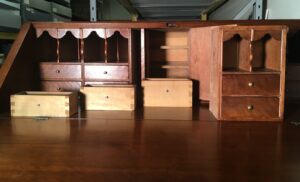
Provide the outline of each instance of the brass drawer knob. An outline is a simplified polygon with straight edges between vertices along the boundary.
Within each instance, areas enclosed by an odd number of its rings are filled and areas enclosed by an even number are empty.
[[[248,105],[247,108],[249,110],[253,110],[255,108],[251,105]]]
[[[248,85],[249,87],[253,87],[254,85],[254,83],[253,82],[249,82]]]

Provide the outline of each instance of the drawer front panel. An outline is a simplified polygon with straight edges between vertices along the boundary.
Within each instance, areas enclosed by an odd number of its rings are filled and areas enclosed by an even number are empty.
[[[80,80],[81,78],[81,65],[75,65],[57,64],[40,64],[40,75],[42,80],[53,79],[67,80],[68,79],[76,79]]]
[[[147,81],[142,81],[144,99],[143,100],[144,106],[149,107],[192,107],[192,81],[186,80],[188,81],[179,81],[175,80],[171,81],[158,80],[154,81],[146,80]]]
[[[81,93],[83,93],[85,102],[85,109],[88,110],[134,110],[135,108],[135,89],[134,87],[124,86],[125,87],[119,86],[103,86],[101,87],[84,87],[80,89]]]
[[[275,97],[223,97],[222,104],[222,118],[226,120],[245,120],[250,119],[248,120],[257,119],[261,120],[266,119],[273,119],[279,118],[279,99]]]
[[[252,95],[271,96],[279,95],[280,85],[280,76],[279,74],[269,75],[244,75],[238,74],[240,75],[223,75],[223,77],[222,92],[223,96],[234,95]]]
[[[54,81],[42,81],[41,84],[42,90],[45,91],[53,92],[62,91],[79,91],[81,86],[81,82],[70,82]]]
[[[128,70],[128,66],[102,66],[90,65],[86,65],[85,68],[85,79],[88,80],[111,80],[127,80],[129,79]]]

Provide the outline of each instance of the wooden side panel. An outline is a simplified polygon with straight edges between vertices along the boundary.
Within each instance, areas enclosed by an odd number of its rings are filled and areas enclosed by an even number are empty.
[[[83,98],[84,106],[86,110],[134,110],[135,108],[135,88],[131,86],[101,86],[97,87],[85,87],[81,88],[81,93],[83,94]]]
[[[145,107],[192,107],[192,81],[184,79],[183,80],[169,79],[152,79],[150,80],[146,80],[142,81],[143,93],[143,102]]]
[[[283,28],[282,32],[281,41],[281,49],[280,53],[281,59],[280,69],[281,73],[280,84],[280,95],[279,112],[279,118],[282,119],[284,118],[284,112],[285,98],[285,94],[286,72],[286,49],[287,31],[288,31],[287,28]]]
[[[221,62],[222,58],[222,37],[220,32],[217,28],[213,30],[212,37],[212,58],[211,65],[210,94],[210,100],[209,109],[218,120],[220,117],[220,108],[221,100],[220,96],[221,88],[221,78],[222,66]]]
[[[77,100],[73,98],[77,97],[71,93],[66,94],[64,93],[55,93],[33,92],[27,92],[27,93],[12,95],[11,98],[11,116],[16,117],[68,117],[72,114],[76,113],[75,107]],[[72,105],[72,110],[70,110],[70,105]],[[72,97],[72,99],[69,98]]]
[[[190,30],[190,43],[189,47],[190,51],[190,59],[189,63],[190,63],[189,69],[190,73],[190,78],[194,79],[195,80],[199,80],[199,98],[200,100],[209,101],[210,90],[211,68],[210,68],[212,60],[212,27],[208,27],[206,28],[194,28]]]
[[[40,87],[39,82],[39,70],[37,62],[35,55],[39,48],[37,48],[35,44],[36,38],[34,28],[29,24],[24,24],[19,33],[17,38],[14,42],[7,57],[2,66],[0,70],[0,97],[1,103],[0,112],[9,111],[10,105],[10,95],[26,90],[39,90]]]

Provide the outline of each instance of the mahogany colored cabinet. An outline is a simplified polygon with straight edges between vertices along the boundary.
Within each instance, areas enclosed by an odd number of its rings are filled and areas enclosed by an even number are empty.
[[[64,28],[36,27],[37,45],[40,47],[41,51],[39,51],[37,56],[40,62],[39,65],[40,70],[41,88],[46,91],[70,91],[79,90],[81,86],[97,84],[131,84],[133,81],[132,56],[132,29],[126,29],[86,28]]]
[[[211,42],[212,47],[211,54],[210,95],[210,110],[218,120],[232,120],[247,121],[251,120],[260,121],[277,121],[283,119],[284,105],[285,75],[285,56],[287,27],[282,26],[220,26],[222,27],[211,28],[212,37]]]

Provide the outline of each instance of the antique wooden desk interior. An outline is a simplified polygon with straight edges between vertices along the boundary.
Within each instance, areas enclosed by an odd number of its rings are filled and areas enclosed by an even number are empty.
[[[285,80],[285,64],[283,69],[282,64],[254,63],[252,57],[265,57],[275,59],[282,63],[282,57],[278,58],[277,54],[285,54],[281,48],[285,27],[289,30],[287,37],[287,51],[298,44],[293,42],[299,35],[300,21],[213,21],[211,22],[135,22],[71,23],[39,23],[27,24],[23,27],[6,60],[0,71],[0,97],[1,101],[0,128],[0,181],[93,181],[97,180],[110,181],[299,181],[300,159],[299,155],[300,125],[299,102],[294,98],[298,94],[286,93],[282,85],[295,84],[296,80]],[[143,104],[162,104],[158,101],[146,102],[142,99],[137,99],[134,110],[115,111],[111,110],[85,111],[83,106],[78,108],[78,112],[70,117],[63,118],[45,117],[10,117],[10,95],[23,91],[79,91],[81,87],[99,85],[103,83],[121,85],[136,89],[135,97],[142,98],[144,94],[138,89],[160,79],[177,80],[193,79],[193,107],[143,107]],[[253,87],[243,75],[251,77],[260,76],[254,84],[263,87],[265,82],[268,87],[267,91],[256,97],[263,100],[267,107],[279,109],[274,113],[267,110],[240,120],[227,115],[224,108],[213,114],[209,104],[213,102],[216,109],[224,106],[209,99],[212,91],[208,88],[220,86],[218,80],[233,79],[246,79],[247,87]],[[205,76],[209,71],[207,63],[199,58],[220,55],[215,60],[222,62],[229,55],[209,54],[207,50],[213,47],[214,41],[210,42],[213,35],[227,29],[214,29],[219,25],[250,27],[257,26],[266,27],[270,26],[277,27],[266,35],[256,35],[261,29],[251,28],[249,35],[239,28],[239,37],[234,34],[222,39],[222,44],[230,54],[235,55],[238,51],[230,52],[230,45],[250,45],[249,42],[254,42],[254,53],[247,52],[247,48],[239,47],[239,51],[251,55],[236,65],[229,63],[221,69],[211,68],[218,70],[218,78],[212,81]],[[252,91],[237,94],[223,90],[216,93],[219,102],[225,102],[230,97],[252,97]],[[260,46],[255,47],[257,39],[266,42],[273,40],[266,46],[277,51],[259,56],[256,51]],[[295,64],[299,51],[287,53],[287,66]],[[248,105],[248,110],[256,109],[257,105]],[[176,104],[183,104],[184,100],[177,99]],[[217,39],[214,44],[218,46],[221,39]],[[234,67],[235,71],[225,69]],[[217,121],[231,119],[236,121]],[[275,80],[276,84],[267,84]]]

